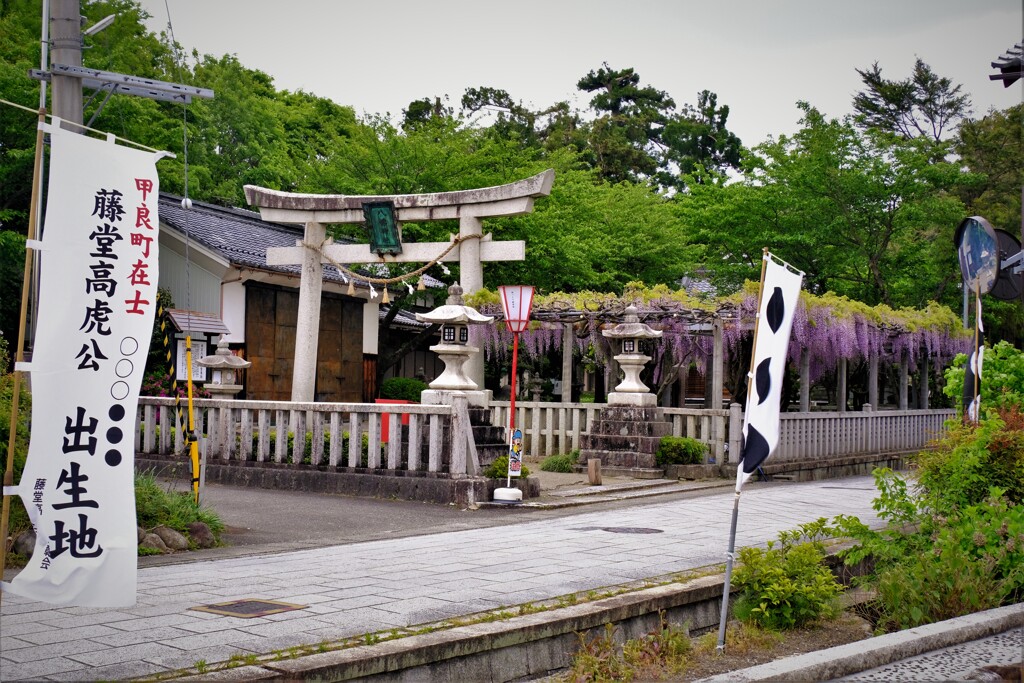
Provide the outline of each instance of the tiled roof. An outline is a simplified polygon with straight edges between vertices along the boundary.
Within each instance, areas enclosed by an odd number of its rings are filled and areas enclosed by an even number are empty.
[[[403,309],[398,312],[392,322],[392,326],[407,329],[424,329],[431,326],[430,324],[421,322],[416,319],[413,312]],[[381,306],[378,313],[379,321],[383,322],[389,311],[389,306]]]
[[[187,331],[216,334],[230,334],[229,330],[218,316],[208,313],[176,309],[167,309],[166,311],[177,331],[182,332]]]
[[[184,235],[187,229],[188,238],[213,251],[235,266],[299,275],[301,266],[268,266],[265,259],[267,247],[293,247],[302,238],[304,232],[298,227],[265,222],[258,213],[242,209],[223,207],[193,200],[191,210],[184,210],[181,205],[181,198],[161,192],[159,208],[161,221]],[[323,269],[324,281],[340,283],[345,282],[337,269],[330,265],[324,265]],[[431,288],[444,288],[447,284],[427,275],[424,284]],[[357,281],[357,286],[366,287],[365,283]],[[369,272],[364,269],[356,269],[360,272]]]

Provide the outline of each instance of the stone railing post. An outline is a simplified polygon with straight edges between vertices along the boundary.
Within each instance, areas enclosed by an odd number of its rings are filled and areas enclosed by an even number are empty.
[[[471,426],[468,419],[468,402],[466,396],[456,393],[452,393],[452,446],[450,468],[450,475],[465,475],[467,471],[468,444],[472,439]]]
[[[729,419],[728,438],[727,461],[730,463],[738,463],[739,461],[742,438],[742,433],[743,411],[740,404],[734,402],[729,405]]]

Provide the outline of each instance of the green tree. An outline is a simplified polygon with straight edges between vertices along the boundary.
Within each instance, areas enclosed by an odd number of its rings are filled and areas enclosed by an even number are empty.
[[[729,111],[728,105],[718,106],[716,93],[706,90],[699,92],[697,106],[685,105],[682,111],[667,122],[662,133],[662,138],[665,148],[665,163],[669,166],[658,173],[659,183],[664,187],[671,187],[682,191],[687,187],[686,176],[692,176],[697,183],[724,179],[727,171],[740,168],[742,145],[740,138],[726,128]]]
[[[442,104],[442,98],[436,97],[432,103],[428,97],[412,101],[403,112],[403,119],[402,126],[403,130],[410,131],[433,120],[437,120],[447,118],[453,115],[452,107]]]
[[[489,127],[491,133],[505,139],[516,141],[527,147],[536,147],[539,143],[539,136],[536,128],[537,114],[511,98],[507,91],[488,87],[467,88],[461,100],[463,114],[470,117],[483,111],[495,114],[494,120]]]
[[[605,62],[601,68],[591,71],[577,82],[578,90],[594,94],[589,105],[598,115],[590,125],[589,143],[596,160],[596,166],[602,179],[617,182],[625,180],[635,181],[652,176],[661,164],[662,131],[676,105],[668,94],[649,86],[640,86],[640,76],[631,68],[614,70]]]
[[[685,243],[675,205],[647,186],[628,183],[595,182],[594,171],[574,169],[575,157],[563,156],[545,160],[556,168],[556,180],[550,197],[537,202],[534,213],[503,221],[501,236],[507,239],[526,239],[526,262],[491,264],[485,272],[485,285],[493,289],[496,285],[513,281],[533,284],[546,292],[591,290],[621,292],[629,282],[672,283],[693,267],[697,251]]]
[[[707,262],[734,280],[743,274],[756,280],[760,246],[768,246],[808,274],[804,280],[812,291],[833,291],[870,304],[883,303],[896,306],[922,306],[928,301],[955,298],[953,287],[958,281],[951,234],[964,212],[961,202],[950,192],[961,175],[956,165],[935,160],[935,143],[925,139],[904,139],[877,130],[859,131],[850,120],[829,119],[804,102],[802,129],[791,138],[784,136],[760,145],[745,166],[745,181],[723,187],[697,186],[679,200],[696,242],[705,246]]]
[[[1021,188],[1024,184],[1024,134],[1021,129],[1024,118],[1024,105],[1018,104],[1004,110],[991,111],[981,119],[965,121],[960,126],[953,149],[973,176],[959,186],[960,197],[971,214],[985,216],[993,225],[1019,236],[1021,209]]]
[[[903,80],[889,80],[884,78],[878,62],[864,70],[856,69],[866,88],[854,95],[853,106],[862,127],[892,131],[906,138],[923,136],[938,142],[947,133],[955,130],[961,120],[970,114],[971,101],[969,95],[962,93],[962,86],[934,73],[930,66],[918,57],[910,76]]]

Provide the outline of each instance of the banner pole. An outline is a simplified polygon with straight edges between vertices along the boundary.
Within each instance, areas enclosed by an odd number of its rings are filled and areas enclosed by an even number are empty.
[[[747,388],[747,396],[749,397],[750,380],[754,373],[755,367],[757,336],[760,320],[760,309],[762,304],[766,274],[766,268],[769,255],[769,251],[768,247],[763,247],[762,267],[761,271],[757,303],[757,310],[752,340],[751,358],[749,370],[746,380]]]
[[[976,424],[980,423],[980,410],[981,406],[980,393],[980,363],[978,362],[981,344],[981,310],[980,287],[980,277],[975,281],[975,332],[974,357],[975,361],[973,394],[975,406],[975,413],[973,422]]]
[[[3,481],[2,507],[0,505],[0,581],[6,565],[7,541],[9,528],[10,500],[9,487],[14,487],[14,456],[19,418],[19,403],[22,373],[15,365],[8,444]],[[44,126],[46,114],[45,106],[40,106],[38,113],[37,131],[33,173],[32,192],[27,229],[27,240],[35,240],[40,190]],[[16,364],[24,362],[24,350],[27,322],[26,318],[29,304],[29,291],[32,278],[34,251],[31,247],[26,249],[19,319],[18,339],[15,355]]]
[[[738,489],[735,493],[730,530],[730,536],[728,544],[726,568],[723,590],[723,595],[720,614],[720,624],[716,652],[724,653],[731,584],[731,579],[734,561],[734,553],[737,528],[739,504],[741,493]]]
[[[726,557],[726,569],[721,607],[719,633],[716,651],[724,654],[726,632],[734,556],[739,504],[741,492],[742,460],[742,448],[737,464],[737,483],[731,520],[730,535]],[[760,311],[763,298],[767,261],[769,257],[769,248],[763,247],[763,253],[754,329],[753,333],[750,366],[746,380],[746,399],[748,406],[750,401],[750,384],[755,368],[757,337],[761,315]]]

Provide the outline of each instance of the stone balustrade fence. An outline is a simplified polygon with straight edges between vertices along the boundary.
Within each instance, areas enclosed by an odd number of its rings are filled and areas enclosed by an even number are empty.
[[[200,443],[207,460],[303,463],[309,453],[309,464],[444,473],[457,476],[478,474],[480,467],[472,437],[466,398],[455,396],[451,405],[332,403],[306,403],[209,399],[195,399],[195,431],[202,437]],[[175,427],[175,401],[171,398],[141,397],[139,403],[135,447],[137,453],[163,455],[183,452],[183,431]],[[408,415],[408,437],[403,439],[402,415]],[[384,415],[388,416],[388,434],[383,433]],[[366,435],[365,462],[363,442]]]
[[[197,426],[206,456],[211,459],[285,463],[304,462],[309,435],[309,464],[445,473],[458,476],[476,475],[480,468],[464,397],[453,397],[452,405],[323,403],[305,403],[203,399],[195,400]],[[847,412],[782,413],[780,425],[780,443],[771,460],[778,462],[859,455],[906,452],[924,448],[944,432],[944,423],[955,411],[930,409]],[[527,454],[545,456],[579,449],[581,434],[588,433],[604,404],[516,401],[516,426],[523,431]],[[661,408],[672,427],[671,435],[694,438],[709,445],[709,456],[719,463],[737,462],[743,418],[742,406],[733,403],[729,409]],[[143,397],[140,401],[135,447],[139,454],[166,454],[183,451],[181,430],[159,428],[174,423],[174,399]],[[492,425],[507,427],[510,404],[506,401],[491,401]],[[408,415],[407,439],[402,436],[401,415]],[[383,431],[384,414],[390,416],[386,437]],[[292,440],[276,438],[290,432]],[[363,434],[367,442],[363,460]]]
[[[944,421],[955,415],[953,410],[930,409],[926,410],[781,413],[779,447],[772,457],[773,461],[788,461],[870,454],[907,452],[927,447],[930,442],[942,435]],[[604,404],[584,403],[556,403],[516,401],[516,427],[523,431],[526,453],[544,456],[569,452],[580,447],[580,435],[589,432]],[[709,445],[709,453],[718,463],[735,462],[739,454],[743,415],[742,406],[733,403],[728,409],[660,408],[672,426],[671,435],[693,438]],[[493,425],[508,427],[509,401],[491,401]]]

